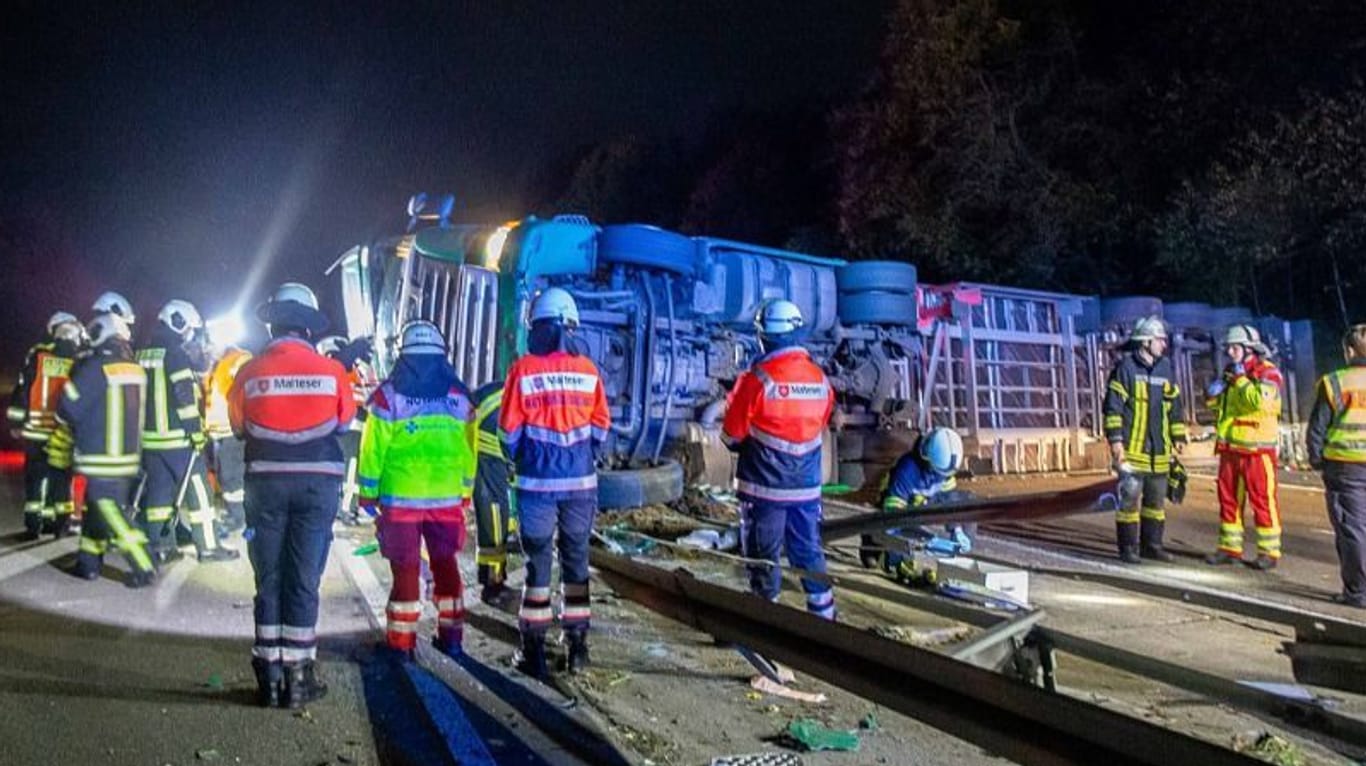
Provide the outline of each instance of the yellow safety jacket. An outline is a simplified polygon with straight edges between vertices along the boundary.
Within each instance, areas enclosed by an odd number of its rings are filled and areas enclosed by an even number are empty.
[[[1353,365],[1324,376],[1321,383],[1327,401],[1333,412],[1324,443],[1322,457],[1327,460],[1351,463],[1366,463],[1366,366]]]
[[[227,438],[233,435],[229,420],[227,395],[238,372],[253,356],[248,352],[239,348],[229,348],[215,364],[204,382],[205,429],[210,438],[217,439]]]
[[[1276,454],[1279,440],[1279,420],[1282,408],[1281,388],[1283,383],[1279,369],[1271,362],[1255,357],[1248,364],[1244,373],[1234,378],[1220,394],[1207,400],[1207,404],[1216,415],[1216,452],[1230,452],[1246,454]]]

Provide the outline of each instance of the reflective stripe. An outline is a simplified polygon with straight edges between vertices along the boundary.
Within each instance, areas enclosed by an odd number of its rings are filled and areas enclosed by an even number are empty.
[[[757,498],[776,501],[801,501],[819,499],[821,495],[821,486],[806,488],[773,488],[767,487],[743,480],[737,480],[737,492]]]
[[[1134,524],[1139,523],[1141,518],[1140,511],[1136,510],[1117,510],[1115,516],[1117,523],[1124,524]]]
[[[287,663],[308,661],[316,658],[316,647],[311,646],[306,648],[292,647],[282,647],[279,649],[280,659]]]
[[[524,600],[539,600],[548,602],[551,596],[551,590],[549,586],[541,587],[534,587],[526,586],[523,590],[523,596]]]
[[[406,509],[429,510],[453,508],[463,508],[469,504],[468,498],[462,497],[424,498],[415,498],[381,495],[378,499],[379,504],[386,508],[401,508]]]
[[[527,396],[555,392],[594,393],[599,381],[597,376],[591,373],[568,371],[555,371],[550,372],[526,374],[520,377],[518,383],[521,394]]]
[[[391,633],[403,634],[408,633],[416,633],[418,629],[417,622],[412,622],[396,620],[391,617],[386,626],[387,631]]]
[[[757,428],[751,427],[749,436],[767,447],[796,456],[802,456],[821,448],[823,439],[819,437],[803,442],[789,441],[768,433]]]
[[[303,642],[316,641],[316,629],[313,627],[304,627],[284,625],[281,631],[281,638],[288,641]]]
[[[1165,509],[1155,508],[1145,508],[1147,507],[1141,509],[1141,518],[1144,519],[1154,521],[1165,521]]]
[[[258,646],[252,647],[252,656],[258,658],[263,659],[269,662],[280,662],[282,658],[281,648],[277,646]]]
[[[277,640],[281,638],[283,629],[281,625],[256,625],[256,637],[260,640]]]
[[[247,473],[320,473],[340,476],[344,475],[345,469],[344,463],[320,461],[304,462],[269,461],[258,460],[250,462],[247,466]]]
[[[564,608],[561,616],[563,621],[586,621],[591,619],[591,608],[586,605],[578,605],[574,606],[566,605]]]
[[[578,427],[566,432],[561,432],[548,428],[532,425],[526,425],[523,432],[527,438],[542,442],[550,443],[565,447],[572,446],[591,438],[591,426]]]
[[[598,485],[598,477],[595,473],[583,477],[561,478],[542,478],[523,476],[516,476],[516,487],[520,490],[543,492],[560,492],[589,489],[595,489]]]
[[[284,431],[273,429],[251,422],[246,423],[246,430],[249,435],[255,438],[286,444],[300,444],[324,437],[337,432],[342,426],[336,418],[332,418],[317,425],[305,429],[294,431]]]

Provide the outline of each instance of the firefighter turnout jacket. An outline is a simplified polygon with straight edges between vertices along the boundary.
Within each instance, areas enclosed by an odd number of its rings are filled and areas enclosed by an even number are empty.
[[[321,355],[305,340],[293,336],[274,339],[262,352],[243,366],[229,392],[228,402],[230,423],[235,434],[246,440],[246,473],[313,473],[340,476],[345,474],[345,464],[336,434],[346,430],[355,416],[355,404],[346,371],[339,363]]]
[[[219,360],[215,362],[204,382],[204,428],[210,438],[217,439],[227,438],[233,435],[228,413],[228,394],[237,375],[241,369],[252,357],[250,353],[242,349],[234,347],[228,349]]]
[[[798,346],[787,346],[761,356],[738,379],[732,391],[723,425],[723,438],[730,446],[738,448],[737,487],[740,498],[752,502],[803,502],[820,499],[822,437],[834,406],[834,391],[823,371],[811,360],[808,350]]]
[[[143,369],[135,362],[130,347],[120,341],[109,341],[75,363],[57,404],[56,417],[59,427],[48,446],[49,463],[59,468],[74,468],[75,472],[93,478],[133,478],[139,473],[147,377]]]
[[[557,350],[544,355],[530,354],[515,361],[508,372],[501,407],[499,427],[506,453],[516,466],[518,490],[536,492],[567,492],[597,489],[595,458],[596,447],[604,442],[611,424],[604,388],[596,365],[585,356]]]
[[[199,389],[191,359],[183,348],[184,340],[164,325],[158,325],[153,331],[150,343],[137,351],[136,358],[147,374],[146,416],[142,440],[144,449],[151,451],[183,449],[202,442]]]
[[[1136,351],[1125,356],[1111,373],[1104,402],[1104,426],[1107,442],[1123,444],[1124,459],[1134,470],[1165,474],[1170,470],[1174,442],[1186,439],[1187,431],[1182,416],[1181,393],[1174,379],[1174,368],[1169,358],[1157,358],[1151,365],[1146,364]]]
[[[52,435],[56,427],[54,415],[61,392],[70,374],[74,358],[60,354],[54,342],[45,342],[34,345],[27,353],[23,369],[15,386],[6,417],[11,427],[19,430],[22,438],[32,442],[46,442]]]
[[[470,499],[476,472],[474,410],[469,391],[457,380],[442,397],[407,397],[387,380],[371,396],[362,436],[359,457],[359,494],[362,505],[379,505],[387,517],[397,521],[421,521],[425,515],[459,521]]]
[[[1310,416],[1306,439],[1310,464],[1319,467],[1325,461],[1366,465],[1366,359],[1353,359],[1350,365],[1321,377],[1316,402]]]
[[[1216,452],[1233,452],[1243,454],[1276,454],[1279,438],[1279,419],[1282,407],[1282,375],[1274,364],[1259,357],[1253,357],[1246,363],[1242,372],[1236,375],[1218,395],[1207,400],[1207,405],[1216,415]]]

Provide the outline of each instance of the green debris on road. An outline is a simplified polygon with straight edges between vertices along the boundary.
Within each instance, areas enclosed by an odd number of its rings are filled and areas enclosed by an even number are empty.
[[[379,552],[379,544],[376,540],[359,546],[354,549],[352,555],[357,556],[364,556],[373,554]]]
[[[830,750],[835,751],[858,751],[860,743],[858,735],[854,732],[829,728],[812,719],[794,719],[788,724],[785,734],[807,750],[812,751]]]
[[[216,691],[222,691],[224,688],[224,684],[222,676],[220,673],[212,673],[205,682],[205,686],[211,690]]]

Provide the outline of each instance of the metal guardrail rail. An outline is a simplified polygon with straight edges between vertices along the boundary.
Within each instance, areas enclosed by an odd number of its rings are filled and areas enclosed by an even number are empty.
[[[1035,766],[1088,765],[1124,766],[1142,764],[1198,763],[1207,766],[1263,763],[1255,758],[1066,696],[1048,692],[930,651],[913,647],[700,580],[683,570],[663,570],[594,548],[591,559],[603,578],[622,596],[725,641],[733,641],[1019,763]]]

